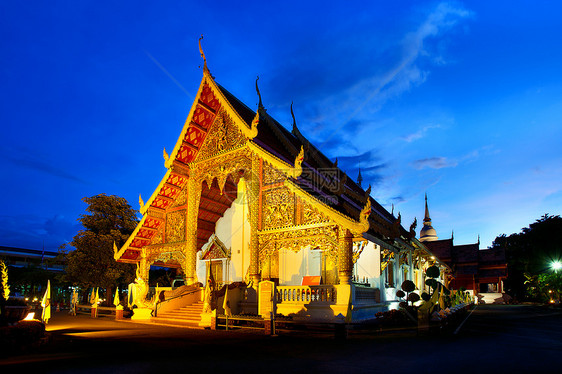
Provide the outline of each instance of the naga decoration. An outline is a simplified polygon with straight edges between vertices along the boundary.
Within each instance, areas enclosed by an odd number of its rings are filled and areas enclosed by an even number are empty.
[[[360,235],[368,231],[370,226],[369,221],[369,217],[371,213],[371,203],[370,199],[367,199],[367,201],[363,209],[361,210],[359,218],[359,222],[356,223],[350,230],[353,234],[358,235]]]
[[[262,101],[261,94],[259,90],[258,84],[259,76],[257,76],[256,81],[255,83],[256,87],[257,94],[259,98],[258,110],[261,109],[265,110]]]
[[[143,200],[141,194],[139,194],[139,200],[140,210],[142,210],[144,206],[145,205]]]
[[[409,232],[410,232],[410,237],[413,238],[414,238],[416,234],[415,230],[417,226],[417,219],[415,216],[415,218],[412,224],[411,224]]]
[[[397,218],[392,225],[392,233],[394,236],[395,237],[399,237],[401,232],[400,233],[401,221],[401,213],[399,212]]]
[[[140,267],[138,262],[137,264],[136,277],[134,283],[129,284],[129,295],[132,295],[132,301],[130,304],[131,306],[135,306],[139,308],[152,308],[158,299],[155,296],[154,300],[146,300],[146,296],[149,290],[149,286],[147,282],[143,279],[140,273]]]
[[[294,167],[288,172],[289,176],[296,179],[297,178],[302,174],[302,163],[304,160],[304,148],[301,144],[301,148],[299,153],[296,157],[294,163]]]

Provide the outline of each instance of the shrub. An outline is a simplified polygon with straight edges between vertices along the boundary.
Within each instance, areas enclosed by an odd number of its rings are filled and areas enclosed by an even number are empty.
[[[410,280],[406,280],[402,283],[401,287],[403,291],[409,293],[414,291],[416,287],[415,286],[414,282],[413,282]]]

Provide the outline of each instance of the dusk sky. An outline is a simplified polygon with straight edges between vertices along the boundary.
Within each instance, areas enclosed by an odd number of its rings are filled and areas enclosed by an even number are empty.
[[[264,106],[284,126],[291,128],[290,104],[293,100],[299,130],[355,180],[361,167],[365,185],[372,184],[372,196],[387,208],[401,213],[406,229],[417,216],[419,233],[424,212],[424,192],[428,194],[431,217],[439,238],[449,238],[454,229],[455,244],[475,243],[481,235],[481,248],[487,248],[498,234],[513,234],[547,213],[555,215],[562,213],[562,3],[551,1],[516,2],[510,1],[450,2],[369,1],[197,2],[4,1],[0,5],[1,52],[0,245],[52,250],[71,240],[80,228],[77,220],[87,207],[81,198],[102,193],[124,196],[137,210],[139,192],[147,201],[165,173],[163,147],[172,152],[203,76],[197,40],[201,34],[209,68],[218,82],[253,109],[258,108],[254,82],[258,74]]]

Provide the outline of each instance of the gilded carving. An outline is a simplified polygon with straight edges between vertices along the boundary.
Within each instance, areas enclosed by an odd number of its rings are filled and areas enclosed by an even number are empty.
[[[216,117],[212,126],[197,156],[197,160],[204,160],[210,158],[226,151],[231,150],[245,143],[246,139],[242,133],[224,109],[221,109]]]
[[[187,186],[185,186],[180,192],[176,198],[172,206],[173,207],[183,206],[187,204]]]
[[[166,235],[166,242],[171,243],[176,242],[185,241],[185,222],[186,214],[185,210],[179,210],[181,211],[170,212],[167,214]]]
[[[243,173],[245,178],[249,178],[249,174],[251,173],[251,152],[245,148],[234,152],[230,152],[196,164],[196,172],[194,171],[194,178],[207,182],[207,186],[211,186],[212,182],[216,178],[220,189],[223,190],[228,176],[230,175],[233,179],[235,184],[237,184]]]
[[[151,242],[153,244],[160,244],[164,242],[164,233],[163,229],[159,229],[154,237]]]
[[[405,265],[409,265],[408,256],[408,252],[406,251],[402,252],[401,252],[399,256],[399,264],[400,266]]]
[[[270,232],[261,232],[259,236],[260,252],[260,257],[262,259],[280,249],[288,249],[297,252],[301,250],[301,248],[309,246],[313,248],[320,248],[329,256],[335,257],[337,252],[338,244],[336,231],[334,226],[319,226],[317,227],[298,228],[289,230]]]
[[[264,185],[269,185],[283,182],[286,178],[285,174],[284,174],[280,171],[269,164],[264,162],[263,171],[263,177]]]
[[[264,193],[263,206],[264,213],[263,218],[263,225],[264,229],[268,229],[277,228],[294,225],[295,223],[295,199],[294,194],[290,192],[287,188],[280,188],[271,190]]]
[[[354,242],[353,244],[353,248],[352,259],[353,263],[356,263],[360,256],[366,246],[367,242],[366,240],[360,240],[362,241]]]
[[[301,199],[303,209],[302,212],[303,216],[302,217],[302,224],[312,224],[324,222],[328,222],[329,219],[317,211],[312,205]]]
[[[381,254],[381,262],[380,260],[381,266],[381,272],[384,271],[391,261],[393,261],[395,254],[394,252],[388,249],[381,249],[380,256]]]

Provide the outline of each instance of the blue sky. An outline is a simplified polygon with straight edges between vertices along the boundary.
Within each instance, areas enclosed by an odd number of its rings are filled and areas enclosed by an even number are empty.
[[[86,207],[80,198],[105,193],[123,196],[137,209],[138,193],[148,199],[164,174],[162,148],[173,149],[202,77],[197,40],[201,33],[209,67],[217,81],[254,109],[258,105],[253,82],[260,75],[260,90],[268,112],[289,128],[291,123],[289,106],[292,100],[300,131],[355,179],[360,166],[365,184],[373,184],[372,195],[387,208],[401,212],[404,226],[423,218],[424,193],[428,192],[432,221],[440,238],[449,238],[453,229],[456,244],[473,243],[480,234],[483,249],[499,234],[517,232],[545,213],[560,214],[562,210],[562,48],[561,5],[555,2],[413,2],[295,2],[167,2],[165,6],[151,2],[58,1],[46,3],[30,1],[1,3],[0,118],[2,129],[0,153],[0,245],[50,249],[55,250],[79,231],[78,219]]]

